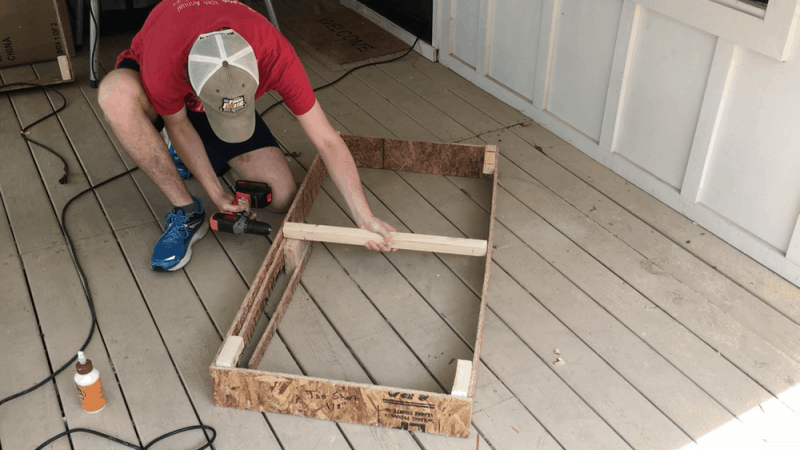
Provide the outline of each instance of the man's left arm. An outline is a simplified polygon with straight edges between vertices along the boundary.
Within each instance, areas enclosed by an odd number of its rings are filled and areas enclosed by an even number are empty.
[[[391,250],[392,240],[390,233],[396,231],[393,227],[374,216],[367,202],[355,163],[349,150],[339,134],[333,129],[318,102],[315,102],[314,106],[307,112],[297,117],[300,124],[316,148],[326,166],[331,177],[338,189],[344,197],[358,227],[377,233],[384,237],[384,242],[370,242],[365,246],[371,250],[387,252]]]

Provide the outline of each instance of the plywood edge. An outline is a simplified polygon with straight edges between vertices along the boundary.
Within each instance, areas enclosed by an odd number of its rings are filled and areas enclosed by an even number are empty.
[[[468,438],[472,412],[473,402],[471,398],[373,385],[236,368],[212,366],[210,370],[214,404],[221,406],[280,413],[330,420]]]
[[[393,248],[404,250],[427,251],[431,252],[472,256],[484,256],[487,251],[487,241],[483,240],[427,235],[408,233],[392,232],[393,242]],[[341,227],[290,222],[284,224],[283,230],[286,236],[293,239],[355,245],[364,245],[371,241],[379,242],[383,240],[382,236],[367,230],[356,228]]]
[[[477,385],[477,378],[480,359],[480,352],[482,344],[486,310],[486,305],[488,294],[492,261],[492,255],[497,203],[497,195],[499,176],[498,168],[499,166],[499,152],[493,175],[492,188],[492,197],[491,202],[489,232],[487,240],[488,242],[485,266],[485,270],[480,303],[478,322],[478,326],[474,348],[468,394],[469,398],[474,398]]]
[[[252,369],[257,368],[267,349],[275,332],[277,329],[290,303],[302,275],[302,273],[311,255],[312,246],[307,242],[299,242],[302,249],[302,254],[298,256],[298,260],[294,262],[295,266],[289,283],[285,290],[277,307],[259,341],[249,361],[248,366]],[[288,239],[283,242],[285,247],[291,245],[293,240]]]
[[[279,231],[253,281],[230,327],[226,336],[234,335],[238,335],[246,322],[247,318],[255,303],[255,299],[263,289],[264,285],[268,278],[267,275],[275,264],[276,255],[280,248],[283,240],[282,230]],[[277,272],[273,275],[277,276]]]

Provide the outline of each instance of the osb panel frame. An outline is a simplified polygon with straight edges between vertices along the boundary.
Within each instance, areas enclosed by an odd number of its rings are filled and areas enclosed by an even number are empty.
[[[433,143],[349,135],[343,135],[358,168],[366,168],[492,179],[492,196],[487,250],[476,339],[467,397],[256,370],[290,302],[311,252],[311,245],[306,246],[277,307],[246,368],[238,368],[240,353],[231,367],[218,366],[217,360],[225,343],[221,346],[210,367],[213,401],[220,406],[297,415],[309,417],[462,437],[468,437],[476,387],[490,275],[498,185],[498,156],[496,147]],[[285,263],[285,254],[290,240],[285,238],[281,227],[226,336],[240,336],[247,346],[273,289],[278,275]],[[315,199],[327,173],[321,158],[317,155],[283,222],[303,222]]]

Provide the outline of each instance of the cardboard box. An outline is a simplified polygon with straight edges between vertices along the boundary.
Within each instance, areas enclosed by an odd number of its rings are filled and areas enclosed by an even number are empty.
[[[61,55],[74,54],[69,27],[69,22],[63,0],[0,0],[0,67],[11,66],[55,59]]]

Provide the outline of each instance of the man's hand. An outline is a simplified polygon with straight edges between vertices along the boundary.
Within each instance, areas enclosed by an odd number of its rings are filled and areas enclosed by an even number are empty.
[[[234,203],[235,197],[224,191],[213,197],[212,200],[220,211],[223,212],[237,213],[243,211],[249,211],[249,204],[244,198],[240,198],[238,203]],[[251,219],[255,218],[255,212],[248,217]]]
[[[358,227],[379,234],[385,238],[383,242],[370,241],[364,246],[368,249],[373,251],[390,252],[395,252],[399,249],[392,248],[393,240],[390,232],[394,232],[396,231],[392,226],[373,216],[369,217],[369,218],[362,220],[358,223]]]

